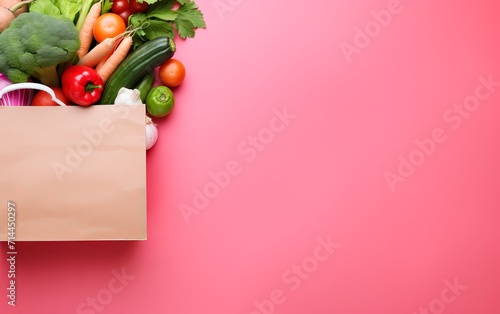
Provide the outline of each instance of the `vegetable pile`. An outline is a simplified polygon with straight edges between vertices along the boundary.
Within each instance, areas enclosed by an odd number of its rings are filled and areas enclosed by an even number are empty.
[[[123,104],[144,104],[149,115],[146,119],[146,141],[148,150],[157,142],[158,130],[151,119],[164,117],[172,112],[175,103],[174,90],[184,81],[186,70],[182,62],[172,58],[176,50],[175,40],[195,37],[196,30],[206,27],[203,15],[194,1],[185,0],[0,0],[0,90],[11,84],[27,82],[41,83],[51,88],[62,103],[81,106]],[[0,101],[1,106],[58,106],[45,91],[22,90],[7,93]]]

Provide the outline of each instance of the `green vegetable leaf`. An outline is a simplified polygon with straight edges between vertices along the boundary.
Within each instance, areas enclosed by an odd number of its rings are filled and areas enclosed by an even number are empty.
[[[132,26],[136,31],[133,37],[132,36],[133,42],[133,49],[137,48],[145,42],[147,41],[146,34],[143,28],[142,28],[144,24],[147,20],[147,17],[145,13],[138,13],[131,15],[131,16],[129,20],[129,26]]]
[[[148,24],[147,17],[145,13],[137,13],[130,16],[129,23],[136,31],[134,36],[134,40],[137,36],[140,40],[145,39],[146,35],[144,26],[147,21]]]
[[[194,2],[189,2],[184,5],[180,6],[178,10],[177,11],[179,15],[179,19],[183,19],[188,20],[192,23],[194,27],[199,28],[205,28],[206,24],[204,20],[203,14],[198,8],[197,4]]]
[[[46,1],[36,1],[30,5],[29,10],[31,12],[36,12],[40,13],[54,17],[57,17],[62,16],[60,9],[53,3],[49,0],[44,0]]]
[[[188,2],[180,6],[177,11],[178,15],[177,19],[174,22],[178,33],[181,38],[193,38],[195,35],[195,30],[198,28],[206,28],[206,24],[203,18],[203,14],[198,8],[195,2]]]
[[[165,0],[167,1],[163,1],[157,2],[151,5],[150,6],[147,11],[148,15],[160,11],[168,11],[172,10],[175,2],[175,0]]]
[[[36,12],[55,17],[64,16],[74,22],[77,16],[81,25],[83,24],[84,20],[88,13],[88,11],[95,0],[37,0],[30,4],[29,11],[32,12]],[[108,1],[113,1],[111,0],[105,0]]]
[[[137,48],[145,42],[161,36],[168,36],[173,41],[175,30],[182,39],[191,38],[195,36],[196,29],[201,28],[206,28],[206,24],[202,13],[194,1],[190,0],[136,0],[139,2],[144,2],[151,3],[146,13],[135,13],[130,17],[129,24],[137,30],[133,38],[133,49]],[[173,9],[176,2],[180,5],[178,9]]]
[[[166,36],[173,39],[174,35],[172,24],[164,21],[153,19],[149,19],[148,22],[150,23],[148,27],[144,29],[145,35],[149,40],[155,39],[155,38],[163,36]]]
[[[166,21],[173,21],[177,18],[178,14],[176,11],[172,10],[174,5],[175,1],[171,0],[167,0],[167,1],[158,2],[150,6],[147,12],[148,17],[153,17],[165,20]]]
[[[150,4],[150,5],[160,1],[161,0],[139,0],[136,2],[142,3],[146,2],[146,3]]]
[[[111,10],[112,5],[113,1],[111,0],[104,0],[102,4],[101,14],[103,14]]]
[[[134,26],[134,28],[139,28],[147,19],[147,17],[145,13],[136,13],[132,15],[131,16],[129,22],[130,24]]]
[[[159,12],[154,12],[150,14],[148,14],[149,17],[161,19],[165,21],[173,21],[178,17],[178,13],[175,11],[157,11]]]
[[[134,44],[134,49],[141,45],[145,42],[162,36],[166,36],[170,38],[174,38],[174,30],[171,22],[165,21],[158,19],[153,18],[149,18],[144,14],[137,14],[131,16],[130,23],[134,28],[138,28],[133,38]]]
[[[82,6],[82,1],[80,0],[55,0],[55,4],[59,9],[62,15],[70,19],[70,20],[74,20],[76,16],[76,15],[80,10]]]

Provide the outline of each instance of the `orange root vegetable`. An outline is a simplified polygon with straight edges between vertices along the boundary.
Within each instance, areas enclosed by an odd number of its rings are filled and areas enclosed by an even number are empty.
[[[109,58],[111,55],[110,53],[108,56],[104,58],[96,65],[95,70],[99,72],[99,71]]]
[[[125,33],[121,35],[115,37],[116,41],[115,39],[114,45],[112,50],[108,52],[108,54],[99,61],[95,67],[95,71],[96,69],[98,71],[106,62],[113,53],[118,47],[122,40]],[[116,39],[117,38],[119,39]]]
[[[131,47],[133,42],[131,36],[125,36],[118,47],[104,64],[97,71],[105,83],[120,64],[124,60],[128,53]]]
[[[111,38],[107,38],[102,42],[97,45],[89,52],[85,55],[79,60],[78,65],[86,66],[90,67],[94,67],[102,61],[107,59],[112,53],[112,51],[115,45],[115,40]]]
[[[34,1],[35,0],[27,0],[25,1],[12,1],[2,2],[2,6],[0,6],[0,32],[8,28],[17,15],[16,14],[17,12],[28,4]],[[10,4],[11,4],[14,3],[14,5],[9,8],[4,6]]]
[[[91,44],[93,40],[93,27],[101,12],[101,2],[93,4],[86,18],[81,30],[79,34],[81,44],[80,48],[77,53],[79,58],[82,59],[88,52]]]

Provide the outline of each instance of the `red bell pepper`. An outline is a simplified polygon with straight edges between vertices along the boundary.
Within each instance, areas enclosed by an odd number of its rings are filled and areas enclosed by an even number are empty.
[[[83,106],[88,106],[95,103],[99,100],[104,89],[104,83],[97,71],[90,67],[74,65],[64,71],[61,81],[62,81],[62,88],[63,92],[68,99],[78,105]]]

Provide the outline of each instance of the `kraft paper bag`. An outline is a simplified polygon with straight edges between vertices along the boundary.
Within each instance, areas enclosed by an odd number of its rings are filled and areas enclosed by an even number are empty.
[[[145,137],[145,105],[96,105],[88,107],[70,106],[62,107],[0,107],[0,240],[5,241],[8,237],[8,214],[9,202],[14,204],[16,212],[15,241],[63,241],[98,240],[146,240],[146,160]]]

